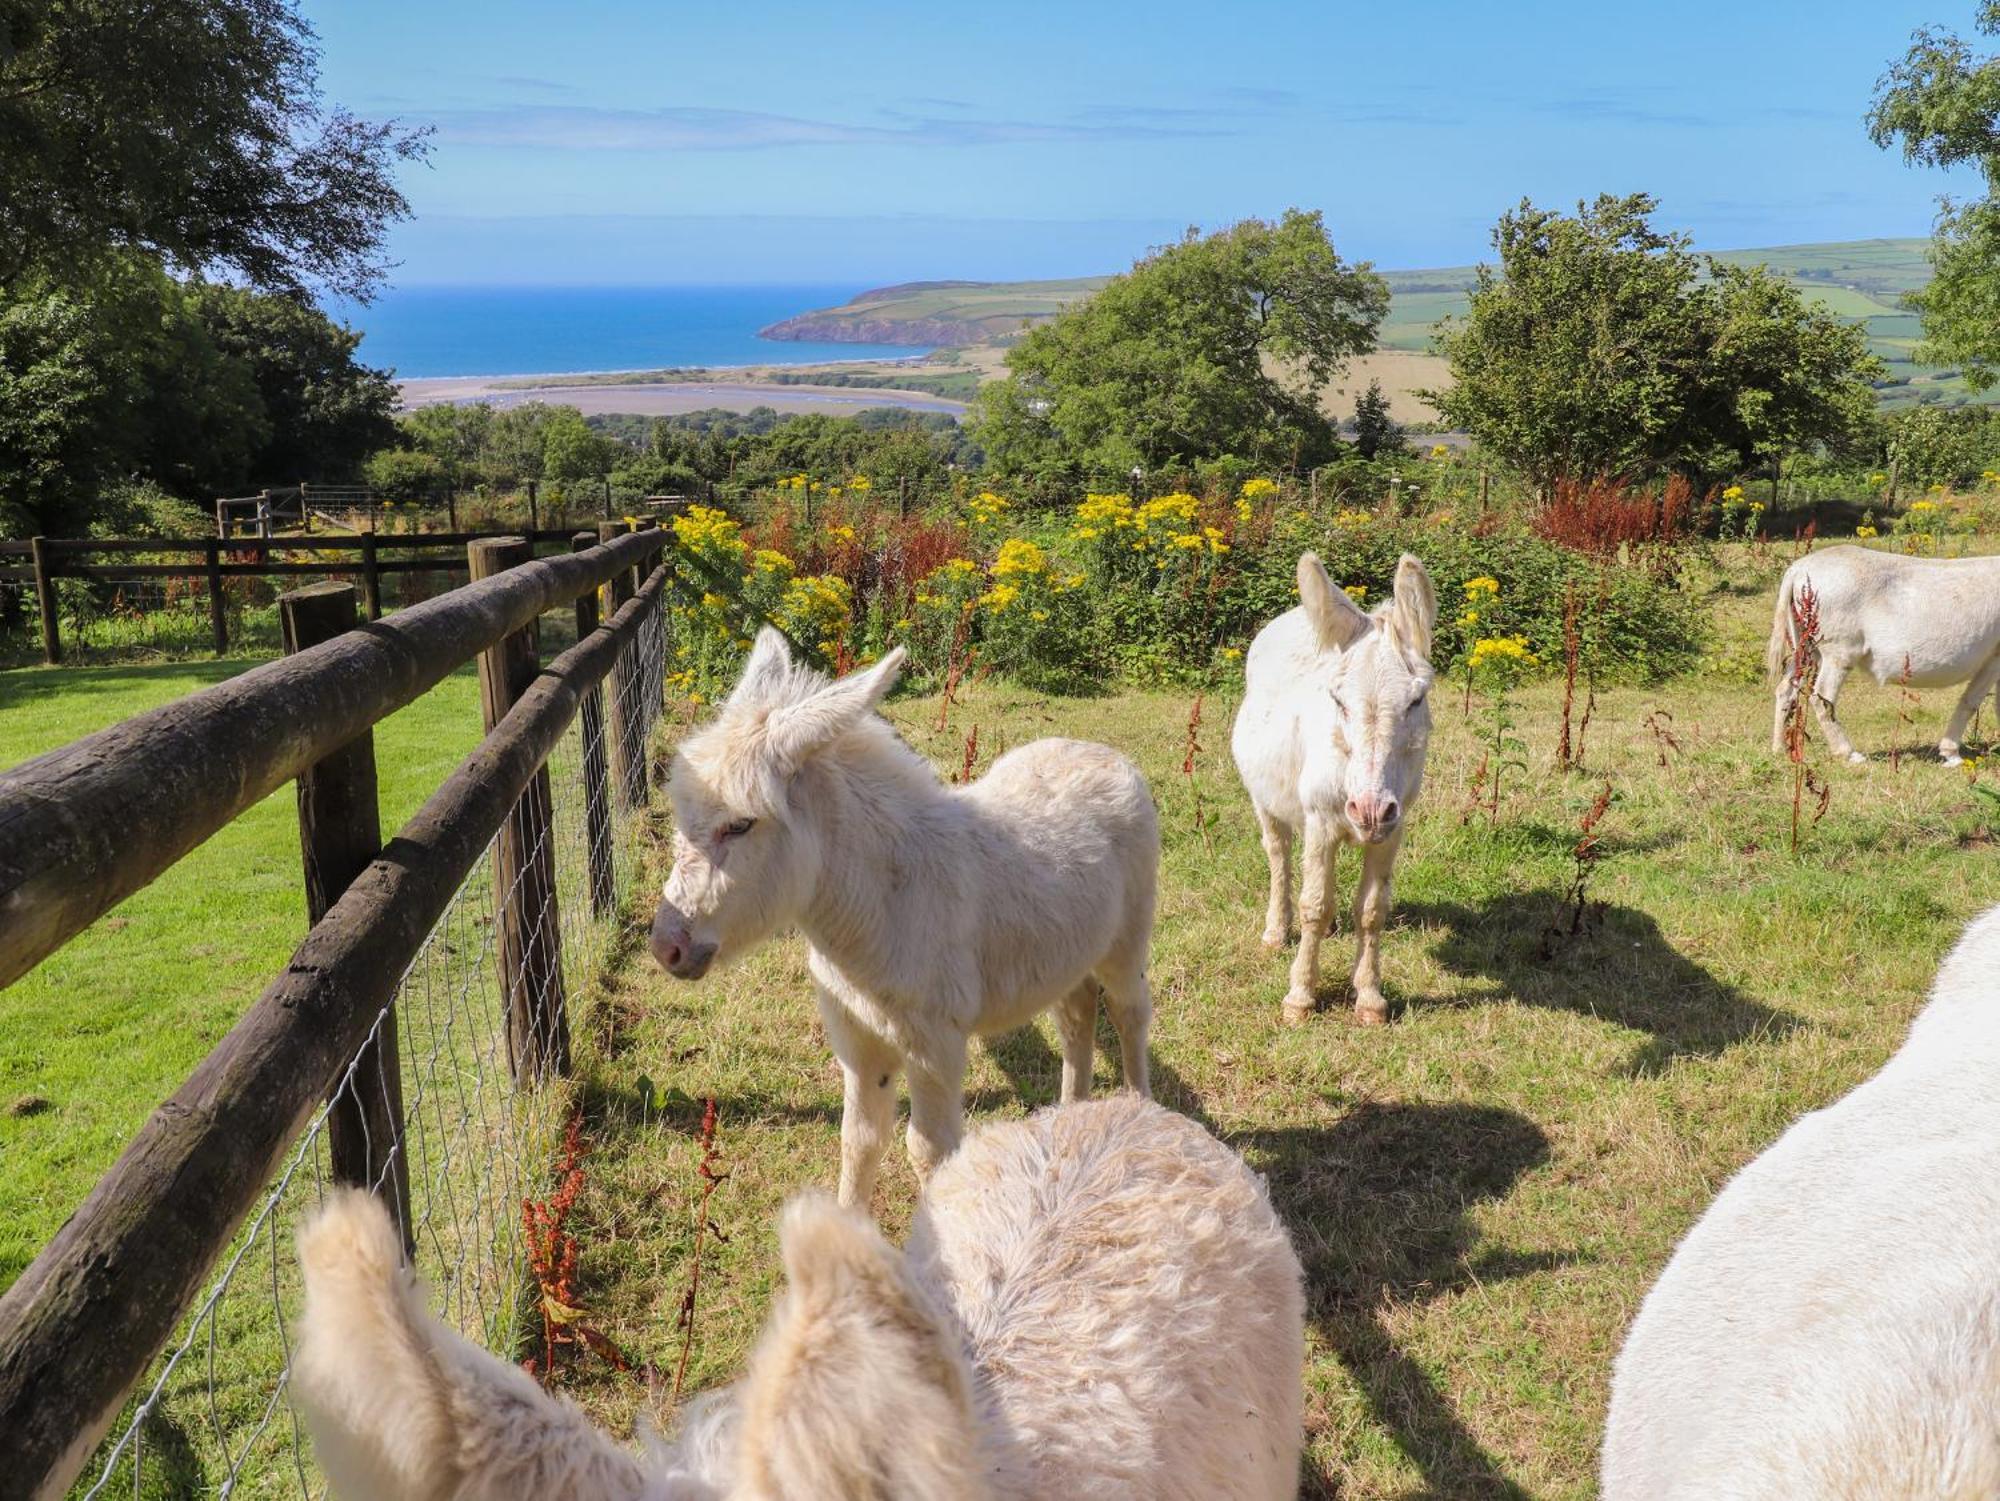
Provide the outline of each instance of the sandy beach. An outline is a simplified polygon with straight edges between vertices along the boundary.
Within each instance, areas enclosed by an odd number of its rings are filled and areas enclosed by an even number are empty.
[[[816,412],[843,417],[870,408],[892,407],[957,416],[965,412],[965,403],[927,393],[894,389],[764,383],[748,372],[730,379],[711,381],[648,381],[625,384],[604,382],[601,375],[584,382],[560,375],[423,378],[400,382],[400,406],[406,410],[430,404],[486,402],[500,408],[536,401],[575,406],[585,414],[618,413],[672,415],[710,408],[744,411],[763,405],[788,413]]]

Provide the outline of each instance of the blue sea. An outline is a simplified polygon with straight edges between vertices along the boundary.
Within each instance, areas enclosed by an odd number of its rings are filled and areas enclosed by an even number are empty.
[[[778,341],[757,338],[758,329],[796,314],[845,302],[864,288],[852,284],[742,287],[416,287],[386,291],[372,305],[336,304],[332,316],[365,334],[358,356],[365,365],[392,368],[399,378],[552,373],[911,358],[924,352],[908,346]]]

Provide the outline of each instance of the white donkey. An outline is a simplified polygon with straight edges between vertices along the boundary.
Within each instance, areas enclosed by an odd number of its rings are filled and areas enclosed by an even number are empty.
[[[359,1190],[339,1194],[299,1237],[307,1293],[292,1381],[337,1501],[1028,1501],[1066,1496],[1106,1501],[1276,1501],[1296,1495],[1302,1424],[1303,1304],[1300,1264],[1257,1176],[1195,1122],[1123,1094],[977,1130],[928,1183],[906,1252],[897,1253],[866,1218],[811,1194],[789,1205],[780,1230],[788,1281],[741,1383],[698,1402],[673,1447],[657,1446],[644,1463],[515,1366],[469,1344],[429,1315],[383,1208]]]
[[[1297,564],[1301,605],[1261,629],[1246,657],[1246,695],[1232,730],[1233,757],[1257,813],[1271,880],[1263,943],[1276,949],[1286,943],[1291,913],[1291,847],[1303,835],[1298,948],[1282,1013],[1286,1022],[1302,1022],[1315,1006],[1320,946],[1330,918],[1334,851],[1342,843],[1362,845],[1362,867],[1354,899],[1359,948],[1353,977],[1356,1019],[1365,1024],[1388,1019],[1379,979],[1379,941],[1389,908],[1391,876],[1408,814],[1420,791],[1430,724],[1427,696],[1434,675],[1428,659],[1436,615],[1435,591],[1422,562],[1406,553],[1398,564],[1392,596],[1370,615],[1334,585],[1316,556],[1307,552]]]
[[[1975,921],[1945,963],[1903,1046],[1881,1071],[1831,1107],[1807,1115],[1733,1179],[1687,1236],[1643,1304],[1615,1367],[1602,1465],[1605,1501],[1678,1501],[1700,1497],[1986,1500],[2000,1494],[2000,1090],[2000,908]]]
[[[1783,751],[1785,726],[1798,696],[1791,670],[1795,648],[1794,606],[1809,583],[1818,610],[1820,664],[1812,705],[1832,751],[1856,764],[1864,762],[1836,717],[1836,701],[1847,672],[1858,667],[1870,672],[1878,683],[1903,682],[1914,689],[1967,685],[1951,715],[1937,749],[1945,765],[1960,765],[1959,740],[1981,699],[2000,684],[2000,557],[1941,559],[1913,557],[1853,546],[1835,546],[1797,560],[1786,571],[1779,586],[1766,663],[1777,690],[1773,735],[1773,751]]]
[[[1063,1101],[1089,1094],[1099,988],[1120,1038],[1125,1083],[1148,1095],[1147,1041],[1152,1006],[1145,972],[1153,922],[1160,841],[1155,807],[1140,771],[1103,745],[1060,739],[1036,740],[1001,757],[977,783],[950,789],[874,710],[900,673],[900,647],[872,668],[834,682],[791,660],[783,637],[767,627],[718,718],[679,747],[669,784],[677,822],[674,864],[652,927],[652,952],[670,975],[691,980],[794,925],[806,935],[819,1012],[845,1077],[840,1202],[866,1207],[895,1118],[894,1078],[907,1065],[910,1076],[909,1158],[922,1178],[958,1145],[969,1037],[1014,1030],[1054,1005],[1063,1046]]]

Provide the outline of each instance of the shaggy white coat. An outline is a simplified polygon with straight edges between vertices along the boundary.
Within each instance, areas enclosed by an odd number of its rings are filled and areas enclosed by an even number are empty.
[[[1977,919],[1945,963],[1904,1045],[1882,1070],[1832,1106],[1805,1116],[1731,1182],[1684,1240],[1640,1310],[1616,1364],[1602,1464],[1605,1501],[1890,1501],[1988,1501],[2000,1493],[2000,1037],[2000,908]]]
[[[1301,604],[1261,629],[1245,659],[1246,691],[1231,734],[1234,758],[1256,812],[1269,868],[1269,896],[1263,942],[1274,949],[1286,943],[1292,916],[1291,853],[1295,837],[1303,841],[1298,917],[1299,942],[1282,1011],[1286,1022],[1302,1022],[1315,1006],[1320,947],[1332,913],[1333,862],[1337,846],[1353,843],[1363,850],[1354,904],[1358,944],[1353,980],[1357,1020],[1382,1023],[1389,1012],[1380,988],[1379,940],[1389,910],[1391,877],[1411,809],[1420,792],[1430,725],[1428,694],[1433,675],[1428,659],[1436,615],[1435,590],[1421,561],[1407,553],[1399,561],[1392,596],[1370,615],[1331,582],[1316,555],[1307,552],[1297,564]]]
[[[1902,681],[1907,663],[1909,688],[1965,686],[1938,744],[1944,764],[1960,765],[1960,739],[1984,695],[2000,687],[2000,557],[1945,559],[1913,557],[1842,544],[1812,553],[1789,566],[1779,586],[1765,664],[1776,685],[1772,750],[1783,751],[1785,724],[1798,696],[1791,674],[1795,629],[1793,606],[1803,585],[1810,583],[1818,605],[1820,663],[1812,704],[1830,748],[1856,765],[1865,761],[1837,719],[1836,702],[1846,674],[1859,667],[1882,684]]]
[[[921,1179],[955,1149],[963,1130],[963,1083],[970,1037],[1012,1031],[1054,1006],[1063,1045],[1063,1101],[1089,1093],[1099,991],[1120,1039],[1125,1083],[1148,1094],[1147,1036],[1152,1010],[1146,967],[1153,923],[1160,842],[1156,811],[1144,777],[1128,758],[1102,745],[1063,739],[1037,740],[1000,757],[976,783],[948,788],[874,710],[901,670],[901,648],[871,669],[834,682],[791,660],[783,638],[767,627],[716,720],[684,743],[674,761],[675,863],[654,922],[653,949],[669,971],[690,978],[792,926],[804,931],[819,1012],[845,1078],[840,1202],[866,1207],[894,1124],[896,1074],[909,1070],[908,1154]]]
[[[338,1501],[1018,1501],[1276,1501],[1296,1495],[1302,1434],[1303,1301],[1300,1265],[1256,1174],[1194,1122],[1124,1093],[981,1129],[930,1179],[905,1253],[896,1252],[866,1218],[811,1194],[788,1206],[781,1231],[788,1283],[740,1383],[700,1402],[677,1443],[639,1459],[511,1365],[471,1346],[428,1315],[381,1205],[358,1190],[338,1194],[299,1237],[307,1294],[292,1382]]]

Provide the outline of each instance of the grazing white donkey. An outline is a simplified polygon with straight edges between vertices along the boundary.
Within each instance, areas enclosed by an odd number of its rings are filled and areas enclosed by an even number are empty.
[[[470,1344],[429,1316],[383,1208],[359,1190],[339,1194],[299,1237],[307,1296],[291,1383],[338,1501],[1041,1501],[1275,1501],[1296,1495],[1302,1423],[1303,1305],[1300,1265],[1258,1177],[1201,1127],[1150,1102],[1125,1094],[980,1129],[931,1179],[901,1254],[865,1218],[812,1194],[791,1202],[780,1230],[788,1282],[741,1382],[699,1402],[677,1443],[639,1460],[514,1366]]]
[[[1777,689],[1773,734],[1773,751],[1783,751],[1785,725],[1798,696],[1790,673],[1795,645],[1794,603],[1808,582],[1818,603],[1820,664],[1812,705],[1832,751],[1854,763],[1865,763],[1836,717],[1836,701],[1846,675],[1858,666],[1881,683],[1901,682],[1907,666],[1910,688],[1935,688],[1966,684],[1937,748],[1945,765],[1960,765],[1960,737],[1984,695],[2000,684],[2000,557],[1946,559],[1920,558],[1843,545],[1815,552],[1791,564],[1779,586],[1766,663]]]
[[[1357,1021],[1378,1024],[1388,1018],[1379,978],[1379,938],[1389,910],[1391,877],[1407,818],[1420,790],[1430,723],[1427,695],[1434,675],[1428,659],[1436,615],[1435,589],[1421,561],[1407,553],[1399,561],[1392,596],[1370,615],[1336,587],[1315,555],[1306,553],[1297,564],[1301,604],[1262,628],[1246,656],[1246,695],[1232,730],[1233,756],[1257,814],[1271,879],[1264,943],[1276,949],[1286,942],[1291,912],[1291,847],[1303,835],[1298,947],[1282,1012],[1287,1022],[1302,1022],[1314,1007],[1321,943],[1330,917],[1334,851],[1342,843],[1362,846],[1362,867],[1354,899],[1359,948],[1353,978]]]
[[[1976,920],[1944,965],[1904,1045],[1879,1073],[1832,1106],[1804,1117],[1730,1183],[1687,1236],[1642,1306],[1616,1365],[1602,1462],[1605,1501],[1775,1497],[1987,1501],[2000,1493],[2000,1089],[2000,908]]]
[[[866,1207],[894,1123],[896,1074],[907,1065],[910,1076],[909,1156],[921,1178],[954,1150],[961,1135],[968,1038],[1009,1031],[1054,1005],[1063,1045],[1063,1101],[1089,1094],[1099,988],[1120,1039],[1125,1083],[1148,1094],[1147,1035],[1152,1009],[1146,976],[1160,845],[1156,811],[1143,776],[1127,758],[1101,745],[1061,739],[1036,740],[1001,757],[977,783],[949,789],[874,710],[901,670],[900,647],[873,668],[834,682],[791,660],[783,637],[766,627],[717,720],[680,746],[669,783],[677,822],[674,865],[651,931],[652,953],[672,976],[693,980],[789,926],[805,932],[819,1011],[845,1076],[840,1202]]]

